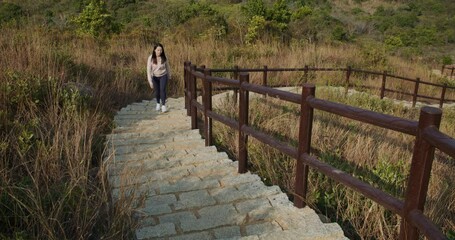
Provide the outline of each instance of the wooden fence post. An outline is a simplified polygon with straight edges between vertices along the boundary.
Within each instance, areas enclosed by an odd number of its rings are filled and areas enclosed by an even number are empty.
[[[352,70],[352,67],[350,66],[347,67],[346,76],[346,84],[345,91],[345,95],[346,97],[349,89],[350,83],[350,78]]]
[[[382,82],[380,95],[380,99],[383,99],[385,94],[385,90],[386,82],[387,71],[383,71]]]
[[[304,68],[304,83],[307,83],[308,81],[308,75],[309,69],[308,65],[305,65]]]
[[[311,140],[312,129],[313,119],[313,110],[306,101],[307,97],[315,95],[315,88],[314,84],[309,84],[307,83],[302,86],[301,113],[299,129],[299,136],[298,157],[296,167],[295,188],[294,205],[299,208],[305,207],[306,203],[306,196],[308,185],[308,174],[309,166],[305,164],[301,154],[305,153],[310,154]]]
[[[196,129],[197,127],[197,109],[195,105],[193,105],[193,102],[197,101],[197,87],[196,78],[194,75],[191,75],[190,79],[189,77],[189,86],[191,90],[190,105],[191,123],[191,127],[192,129]],[[196,67],[195,65],[191,65],[191,71],[194,72],[196,71]]]
[[[443,85],[441,94],[439,107],[441,108],[443,107],[444,99],[445,101],[445,96],[447,85],[445,82],[444,85]]]
[[[268,84],[268,69],[267,65],[264,65],[263,80],[262,84],[263,86],[267,86]],[[263,97],[265,98],[268,96],[265,94],[263,94]]]
[[[239,67],[240,66],[236,65],[234,67],[234,79],[239,79]],[[237,104],[238,89],[234,89],[233,91],[234,95],[233,94],[234,105]]]
[[[189,61],[185,61],[184,64],[184,92],[185,108],[187,112],[187,116],[190,116],[190,111],[189,100],[190,96],[189,91],[189,84],[188,84],[191,72],[190,71],[191,62]]]
[[[264,65],[263,80],[262,86],[263,84],[263,86],[267,86],[268,82],[268,69],[267,65]]]
[[[204,104],[204,128],[205,142],[205,146],[211,146],[212,144],[212,120],[211,118],[207,116],[207,112],[212,111],[212,82],[206,79],[211,76],[211,70],[209,69],[204,69],[204,77],[203,81],[204,93],[203,99],[204,101],[203,106]]]
[[[239,147],[238,152],[239,156],[238,157],[239,161],[238,170],[239,173],[246,173],[248,169],[247,167],[248,163],[247,156],[248,154],[247,149],[248,139],[248,135],[242,131],[242,127],[248,125],[249,98],[249,92],[242,87],[242,83],[249,82],[249,73],[240,73],[239,96],[239,125],[238,129],[239,133],[238,146]]]
[[[420,112],[418,127],[416,137],[411,164],[410,175],[408,180],[404,203],[404,211],[403,209],[404,216],[402,220],[400,232],[400,239],[413,240],[418,239],[419,235],[417,228],[413,227],[407,220],[409,213],[413,210],[417,209],[423,212],[425,202],[427,193],[432,164],[434,156],[435,148],[426,141],[423,137],[423,132],[426,127],[433,126],[439,128],[442,112],[440,109],[431,107],[423,107]]]
[[[414,91],[412,103],[412,107],[415,107],[417,100],[418,90],[419,88],[420,78],[416,78],[415,86]]]
[[[445,74],[444,73],[445,65],[443,63],[441,71],[441,75]]]

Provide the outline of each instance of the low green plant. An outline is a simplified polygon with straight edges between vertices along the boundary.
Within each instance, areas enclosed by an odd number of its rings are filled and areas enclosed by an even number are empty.
[[[298,20],[303,18],[312,14],[313,10],[309,6],[305,5],[305,6],[300,7],[292,13],[291,18],[293,20]]]
[[[342,27],[340,26],[338,26],[334,28],[332,32],[332,40],[341,41],[348,41],[349,39],[349,35],[347,31]]]
[[[454,61],[453,60],[452,56],[447,55],[443,55],[445,56],[442,56],[442,64],[445,65],[449,65],[453,64]]]
[[[404,46],[404,44],[400,37],[398,36],[389,36],[385,38],[384,43],[387,49],[387,50],[391,51],[396,50],[396,49]]]
[[[257,16],[253,16],[249,24],[247,33],[245,37],[246,39],[246,43],[251,44],[255,42],[261,35],[265,29],[266,24],[266,20],[263,16],[255,15]]]

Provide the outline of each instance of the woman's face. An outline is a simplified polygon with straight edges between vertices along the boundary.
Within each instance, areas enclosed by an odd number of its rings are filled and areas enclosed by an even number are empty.
[[[163,51],[161,47],[159,46],[155,49],[155,53],[157,57],[161,56],[162,51]]]

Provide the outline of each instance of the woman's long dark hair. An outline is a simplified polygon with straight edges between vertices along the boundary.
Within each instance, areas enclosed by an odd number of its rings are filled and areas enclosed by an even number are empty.
[[[161,47],[162,49],[161,57],[162,61],[162,63],[163,63],[167,61],[167,57],[166,57],[163,45],[161,43],[157,43],[154,47],[152,53],[152,62],[155,64],[157,64],[157,57],[155,51],[157,47]]]

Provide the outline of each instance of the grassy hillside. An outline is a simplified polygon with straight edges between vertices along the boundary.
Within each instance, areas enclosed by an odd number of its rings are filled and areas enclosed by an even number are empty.
[[[183,62],[187,60],[213,67],[221,67],[237,65],[245,67],[300,67],[306,64],[313,66],[352,66],[364,69],[387,70],[402,76],[416,77],[435,82],[440,80],[430,73],[431,68],[440,68],[443,61],[450,63],[454,57],[454,5],[449,1],[422,0],[412,1],[350,1],[247,1],[225,0],[219,1],[149,0],[110,0],[104,3],[86,0],[8,0],[0,2],[0,90],[0,239],[41,239],[75,238],[88,239],[111,238],[130,238],[133,227],[130,199],[121,199],[122,205],[112,205],[105,179],[105,167],[102,162],[105,136],[112,128],[113,114],[121,107],[141,99],[151,99],[152,95],[145,78],[145,63],[154,42],[159,41],[163,43],[174,74],[169,86],[170,95],[183,95]],[[441,225],[445,230],[454,229],[453,218],[444,218]],[[293,75],[278,75],[276,81],[288,81]]]
[[[414,1],[350,0],[323,1],[305,0],[296,1],[288,0],[275,1],[267,0],[252,0],[244,1],[232,0],[216,1],[204,0],[198,1],[164,0],[153,1],[139,0],[106,0],[107,12],[112,15],[114,22],[120,25],[117,33],[124,35],[136,35],[153,40],[159,40],[170,34],[183,39],[192,40],[212,36],[221,41],[226,40],[237,45],[259,40],[276,39],[286,43],[294,41],[309,43],[349,43],[361,45],[367,40],[373,40],[378,47],[386,48],[388,54],[400,56],[410,59],[423,59],[429,64],[441,64],[444,57],[454,59],[455,29],[455,18],[453,14],[455,7],[450,0],[418,0]],[[12,19],[24,19],[22,23],[32,22],[38,25],[68,31],[82,27],[71,23],[71,19],[80,14],[91,0],[30,1],[8,0],[1,3],[0,21],[8,22]]]

